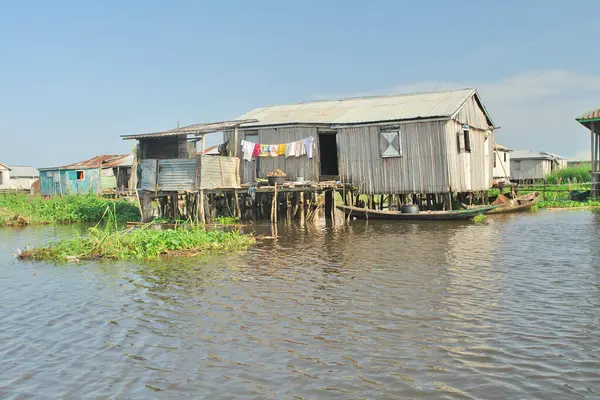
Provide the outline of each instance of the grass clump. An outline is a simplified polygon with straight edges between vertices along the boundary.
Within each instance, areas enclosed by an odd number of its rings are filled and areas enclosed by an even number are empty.
[[[474,222],[479,224],[487,221],[487,216],[483,214],[478,214],[480,215],[476,215],[473,219]]]
[[[250,235],[243,234],[238,231],[227,232],[214,230],[206,231],[201,228],[186,228],[182,227],[166,230],[154,229],[150,223],[140,228],[119,229],[113,206],[113,210],[107,209],[106,223],[102,229],[99,224],[89,230],[86,236],[53,242],[37,248],[27,249],[19,254],[20,259],[42,260],[58,262],[97,259],[124,260],[152,260],[164,255],[181,256],[190,256],[207,253],[220,252],[227,252],[245,249],[254,243],[254,238]]]
[[[555,184],[569,182],[591,182],[591,164],[582,164],[581,166],[564,168],[550,174],[546,178],[546,182],[549,184]]]
[[[101,219],[108,205],[114,206],[114,211],[120,221],[139,221],[140,217],[137,205],[125,200],[117,200],[101,198],[94,195],[54,197],[47,199],[20,194],[2,194],[0,198],[0,226],[19,226],[31,224],[67,223],[82,222],[97,222]]]

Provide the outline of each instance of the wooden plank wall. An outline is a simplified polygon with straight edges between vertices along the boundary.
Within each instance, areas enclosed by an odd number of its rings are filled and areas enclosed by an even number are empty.
[[[396,194],[421,193],[443,193],[448,191],[448,173],[445,137],[445,121],[431,121],[425,122],[399,124],[401,132],[401,143],[402,157],[382,158],[380,152],[380,126],[365,126],[340,129],[338,135],[339,158],[341,179],[345,183],[351,183],[360,187],[362,192],[373,193]]]

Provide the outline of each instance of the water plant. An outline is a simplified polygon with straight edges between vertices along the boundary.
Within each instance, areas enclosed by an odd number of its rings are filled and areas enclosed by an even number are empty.
[[[540,201],[537,205],[539,209],[548,208],[589,208],[600,207],[600,200],[591,200],[583,202],[576,201],[570,200],[561,200],[559,201]]]
[[[213,220],[215,224],[230,225],[239,224],[240,220],[238,217],[228,216],[220,216],[213,219]]]
[[[114,210],[120,222],[139,221],[140,217],[137,204],[122,199],[118,200],[102,198],[94,195],[54,197],[47,199],[40,197],[34,197],[21,194],[2,194],[0,198],[0,226],[10,226],[36,224],[87,222],[98,222],[102,217],[108,205],[114,205]]]
[[[59,262],[95,259],[126,260],[145,260],[154,259],[164,255],[175,255],[188,256],[216,252],[226,252],[244,249],[254,243],[254,238],[238,231],[229,231],[205,230],[199,227],[181,227],[166,230],[158,229],[149,224],[138,227],[121,230],[116,211],[116,205],[112,205],[112,209],[107,206],[103,219],[104,225],[99,224],[88,230],[87,235],[65,240],[55,241],[42,246],[22,251],[19,255],[19,259],[43,260]]]
[[[487,221],[487,216],[483,214],[478,214],[480,215],[476,215],[473,219],[474,222],[479,224]]]

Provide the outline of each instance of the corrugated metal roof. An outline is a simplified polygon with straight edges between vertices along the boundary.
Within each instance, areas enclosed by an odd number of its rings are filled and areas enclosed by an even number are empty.
[[[526,159],[546,159],[550,160],[557,159],[563,159],[565,158],[551,153],[543,152],[534,152],[527,150],[516,150],[511,153],[511,160]]]
[[[125,154],[127,155],[118,156],[110,159],[106,161],[102,164],[102,168],[112,168],[122,166],[130,166],[133,164],[133,160],[134,158],[132,154]]]
[[[39,171],[36,169],[32,167],[28,166],[10,166],[7,168],[9,168],[11,172],[10,174],[11,178],[35,178],[39,177]]]
[[[4,164],[0,163],[0,167],[4,168],[5,169],[9,170],[10,168]]]
[[[39,171],[46,170],[55,170],[59,169],[64,170],[85,169],[98,168],[105,162],[109,160],[121,156],[117,155],[100,155],[84,161],[82,161],[67,165],[58,167],[40,168]]]
[[[155,137],[162,137],[184,135],[194,134],[196,136],[215,132],[219,132],[242,125],[242,124],[256,122],[254,119],[245,119],[234,120],[218,122],[197,124],[187,126],[159,132],[141,134],[127,135],[120,135],[124,140],[150,138]]]
[[[577,121],[582,122],[588,121],[589,120],[593,120],[600,119],[600,108],[597,108],[597,109],[587,112],[583,114],[579,117],[578,116]]]
[[[452,91],[409,94],[398,95],[315,101],[289,105],[267,106],[257,108],[239,117],[238,119],[255,119],[259,121],[255,123],[244,124],[244,127],[253,126],[275,125],[305,123],[310,124],[334,124],[338,125],[374,122],[434,118],[451,118],[471,96],[476,95],[476,89],[462,89]]]

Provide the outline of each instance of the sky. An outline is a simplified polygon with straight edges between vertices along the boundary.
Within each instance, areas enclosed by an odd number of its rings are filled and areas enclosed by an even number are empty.
[[[597,1],[557,2],[526,0],[483,1],[471,0],[372,0],[368,2],[323,0],[283,1],[185,1],[132,0],[0,1],[0,164],[45,167],[63,165],[100,155],[129,153],[135,142],[121,140],[120,135],[160,131],[181,125],[233,119],[258,106],[321,99],[475,87],[497,126],[496,141],[511,148],[553,152],[574,159],[589,158],[589,134],[574,118],[600,105],[600,52],[594,49],[600,30],[595,12]]]

